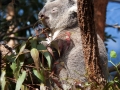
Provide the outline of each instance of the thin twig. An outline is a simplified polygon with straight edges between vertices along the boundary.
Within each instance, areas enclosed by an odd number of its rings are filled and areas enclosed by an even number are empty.
[[[18,40],[27,40],[29,38],[23,37],[7,37],[7,39],[11,39]]]
[[[32,25],[26,26],[13,32],[12,31],[4,35],[6,36],[17,33],[23,31],[24,31],[32,27],[33,27],[34,24],[30,24]]]
[[[106,24],[106,27],[111,27],[115,28],[120,29],[120,25],[117,24],[113,25]]]
[[[116,67],[114,66],[110,67],[109,68],[109,72],[113,72],[116,71]],[[117,66],[118,70],[120,70],[120,64]]]

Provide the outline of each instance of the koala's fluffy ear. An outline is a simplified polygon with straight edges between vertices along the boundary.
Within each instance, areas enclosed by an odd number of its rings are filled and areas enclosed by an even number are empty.
[[[75,3],[70,7],[68,11],[71,12],[76,12],[77,14],[77,2],[73,2]],[[71,1],[75,1],[73,0],[68,0]]]
[[[74,12],[72,11],[77,12],[77,0],[69,0],[70,8],[69,7],[69,12]]]

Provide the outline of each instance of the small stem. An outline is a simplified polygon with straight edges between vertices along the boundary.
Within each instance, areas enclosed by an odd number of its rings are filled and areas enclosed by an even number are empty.
[[[107,61],[110,62],[116,69],[116,70],[120,76],[120,73],[117,67],[119,65],[115,65],[111,60]]]

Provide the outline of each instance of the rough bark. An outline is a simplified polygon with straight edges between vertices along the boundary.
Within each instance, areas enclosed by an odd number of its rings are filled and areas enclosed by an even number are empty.
[[[95,10],[94,16],[95,24],[95,28],[97,32],[101,38],[103,41],[104,39],[104,33],[106,18],[106,9],[108,1],[109,0],[103,0],[105,1],[101,0],[94,0],[94,12]]]
[[[98,84],[104,84],[105,82],[105,78],[103,77],[99,61],[100,61],[99,58],[99,53],[97,39],[97,35],[95,31],[94,15],[94,9],[93,0],[78,0],[77,5],[78,3],[78,19],[79,25],[81,29],[81,35],[83,48],[84,58],[86,65],[87,75],[88,73],[89,79],[90,81],[95,82]]]

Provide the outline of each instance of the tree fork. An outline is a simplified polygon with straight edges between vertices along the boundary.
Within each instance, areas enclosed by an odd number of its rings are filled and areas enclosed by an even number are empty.
[[[97,35],[95,30],[94,15],[94,7],[93,0],[77,0],[78,10],[78,18],[79,26],[81,31],[81,35],[83,48],[84,57],[86,66],[87,73],[89,77],[88,78],[90,81],[95,82],[98,84],[105,84],[106,81],[103,75],[102,76],[102,72],[99,61],[99,52],[97,39]]]

